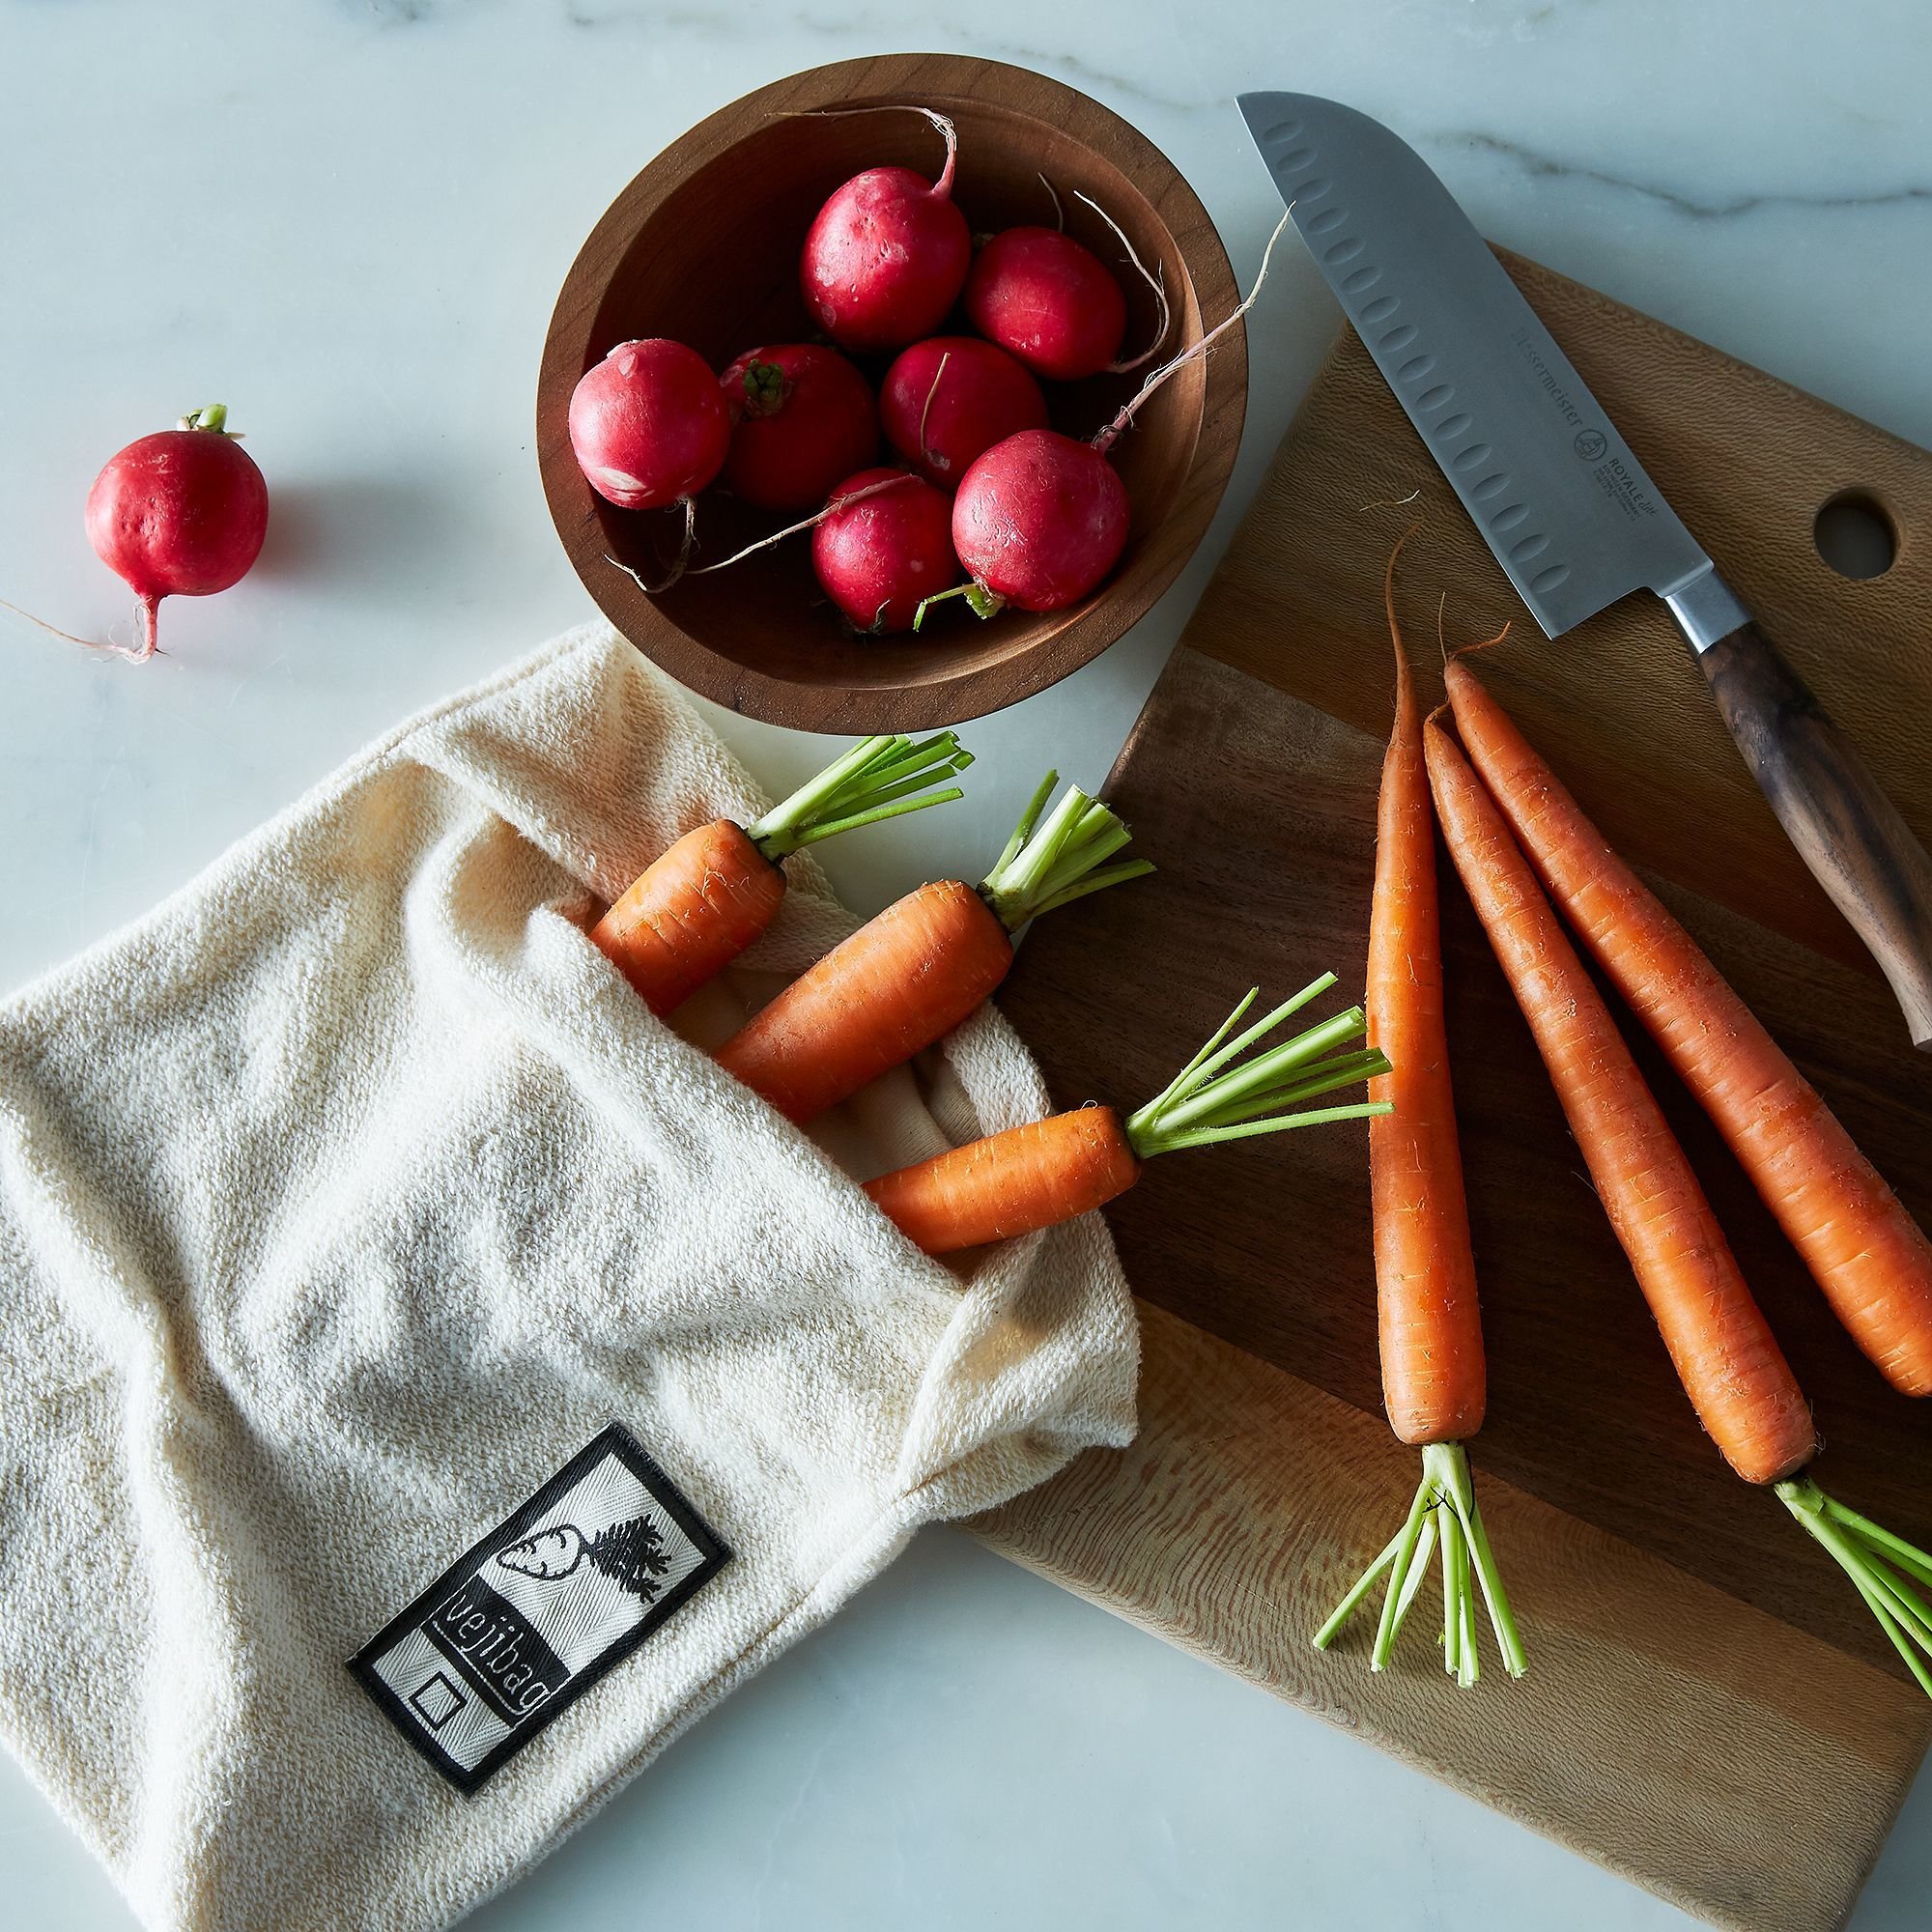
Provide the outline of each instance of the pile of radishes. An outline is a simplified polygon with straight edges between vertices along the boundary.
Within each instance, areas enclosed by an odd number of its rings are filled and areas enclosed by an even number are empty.
[[[592,488],[621,509],[683,511],[683,542],[677,560],[649,590],[667,589],[690,564],[696,495],[717,484],[753,508],[803,518],[706,570],[809,528],[818,583],[858,633],[885,634],[914,629],[936,597],[962,595],[981,617],[1008,606],[1043,612],[1078,603],[1113,570],[1129,533],[1129,497],[1106,453],[1145,396],[1219,329],[1152,375],[1132,402],[1088,441],[1053,430],[1039,379],[1066,383],[1134,368],[1153,355],[1169,327],[1165,295],[1102,211],[1158,300],[1158,334],[1138,356],[1122,360],[1128,312],[1122,286],[1094,251],[1053,227],[1010,227],[978,245],[952,197],[957,142],[952,122],[921,107],[946,139],[946,160],[936,182],[903,166],[871,167],[850,179],[826,200],[804,238],[799,275],[806,307],[831,341],[753,348],[716,376],[693,349],[663,338],[619,343],[577,384],[568,417],[573,451]],[[874,388],[852,356],[892,357]],[[976,333],[940,333],[958,308]],[[877,467],[882,436],[895,461]]]

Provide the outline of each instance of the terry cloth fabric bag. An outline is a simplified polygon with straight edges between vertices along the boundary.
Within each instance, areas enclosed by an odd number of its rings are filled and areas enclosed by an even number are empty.
[[[1042,1083],[1013,1035],[989,1011],[956,1033],[921,1089],[906,1075],[856,1102],[821,1145],[799,1133],[651,1014],[582,934],[584,919],[690,825],[762,804],[678,695],[602,627],[578,633],[377,744],[143,921],[0,1006],[0,1724],[13,1750],[154,1927],[413,1929],[445,1923],[516,1876],[733,1686],[835,1611],[925,1522],[998,1504],[1093,1445],[1129,1438],[1137,1348],[1131,1303],[1097,1217],[988,1252],[963,1279],[905,1244],[841,1167],[883,1167],[1042,1111]],[[850,926],[811,865],[792,861],[788,906],[737,982],[797,971]]]

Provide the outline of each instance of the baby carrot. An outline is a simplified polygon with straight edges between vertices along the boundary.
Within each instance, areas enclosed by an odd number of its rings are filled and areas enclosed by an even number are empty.
[[[845,831],[961,797],[958,787],[931,788],[973,761],[948,730],[917,744],[897,735],[867,737],[777,807],[743,828],[724,818],[698,826],[672,844],[596,923],[589,935],[660,1017],[683,1003],[763,932],[776,915],[786,888],[781,861],[791,852]]]
[[[1452,856],[1533,1036],[1596,1187],[1698,1417],[1739,1477],[1772,1489],[1800,1523],[1844,1569],[1919,1684],[1932,1696],[1932,1556],[1828,1497],[1805,1472],[1821,1446],[1808,1406],[1688,1162],[1493,800],[1444,731],[1432,722],[1424,729],[1426,758],[1436,809]]]
[[[929,1254],[945,1254],[1056,1225],[1113,1199],[1134,1183],[1145,1161],[1161,1152],[1380,1113],[1386,1103],[1310,1109],[1299,1104],[1386,1070],[1387,1062],[1376,1051],[1334,1052],[1365,1031],[1362,1009],[1351,1009],[1237,1065],[1241,1055],[1335,981],[1326,973],[1229,1043],[1228,1037],[1259,995],[1253,989],[1166,1090],[1124,1121],[1112,1107],[1088,1106],[989,1136],[865,1183],[867,1194],[910,1240]]]
[[[1128,842],[1129,832],[1106,807],[1071,785],[1049,813],[1045,808],[1058,777],[1049,771],[995,866],[977,889],[955,879],[930,883],[904,896],[824,956],[750,1019],[715,1055],[721,1065],[794,1122],[807,1122],[925,1048],[967,1018],[1003,980],[1012,961],[1012,935],[1032,920],[1088,894],[1153,870],[1144,860],[1104,863]]]
[[[1507,1670],[1520,1677],[1527,1663],[1477,1503],[1464,1444],[1483,1425],[1486,1403],[1486,1361],[1450,1072],[1444,1012],[1435,833],[1419,710],[1393,607],[1393,553],[1383,587],[1396,668],[1395,717],[1381,773],[1367,968],[1367,1039],[1392,1065],[1369,1084],[1370,1098],[1390,1104],[1368,1127],[1381,1376],[1389,1424],[1401,1442],[1423,1448],[1423,1476],[1406,1521],[1313,1639],[1323,1650],[1381,1576],[1387,1577],[1370,1668],[1384,1669],[1408,1606],[1438,1545],[1443,1584],[1443,1665],[1465,1688],[1477,1681],[1478,1662],[1470,1576],[1481,1589]]]
[[[1467,753],[1540,877],[1585,946],[1711,1117],[1852,1337],[1892,1384],[1910,1396],[1932,1394],[1932,1243],[1819,1095],[1678,922],[1614,851],[1469,667],[1452,660],[1446,685]]]

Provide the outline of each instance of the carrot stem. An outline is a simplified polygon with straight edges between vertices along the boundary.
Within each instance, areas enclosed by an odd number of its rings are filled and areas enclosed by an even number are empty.
[[[932,788],[974,762],[950,729],[919,742],[898,734],[877,735],[861,740],[802,787],[744,829],[765,857],[777,863],[791,852],[855,828],[962,797],[959,787]]]
[[[1293,1111],[1296,1103],[1390,1070],[1386,1057],[1372,1049],[1331,1058],[1331,1049],[1362,1035],[1366,1021],[1359,1007],[1330,1018],[1240,1065],[1239,1057],[1335,979],[1331,973],[1311,983],[1234,1039],[1227,1037],[1259,996],[1252,988],[1205,1045],[1156,1097],[1138,1110],[1125,1123],[1128,1141],[1143,1161],[1156,1153],[1386,1113],[1386,1102]]]
[[[1403,1544],[1405,1532],[1399,1529],[1369,1567],[1360,1576],[1329,1618],[1315,1634],[1312,1644],[1319,1650],[1325,1650],[1352,1612],[1367,1596],[1377,1581],[1396,1559]]]
[[[1802,1525],[1833,1557],[1846,1573],[1925,1693],[1932,1697],[1932,1672],[1919,1653],[1932,1658],[1932,1606],[1900,1570],[1924,1582],[1932,1571],[1932,1555],[1833,1500],[1807,1477],[1800,1476],[1776,1482],[1774,1492]]]
[[[1371,1656],[1372,1670],[1385,1669],[1410,1606],[1424,1579],[1432,1553],[1438,1555],[1443,1597],[1442,1645],[1444,1668],[1464,1689],[1473,1687],[1480,1676],[1475,1597],[1480,1591],[1504,1665],[1512,1677],[1521,1677],[1527,1666],[1523,1647],[1480,1512],[1463,1444],[1438,1441],[1423,1447],[1423,1474],[1403,1529],[1377,1556],[1314,1637],[1316,1648],[1326,1649],[1347,1620],[1386,1574],[1386,1587]]]
[[[1131,834],[1109,808],[1071,784],[1050,810],[1045,810],[1059,775],[1050,771],[1028,804],[999,858],[980,884],[980,894],[1009,934],[1017,931],[1032,920],[1095,891],[1151,872],[1155,868],[1146,860],[1131,860],[1109,866],[1103,865],[1129,842]]]
[[[1410,1608],[1427,1577],[1431,1558],[1435,1550],[1437,1535],[1438,1511],[1433,1508],[1428,1514],[1397,1606],[1390,1633],[1391,1645],[1400,1640],[1400,1634]]]
[[[1412,1599],[1413,1591],[1406,1588],[1410,1567],[1414,1559],[1426,1518],[1433,1505],[1433,1484],[1426,1479],[1418,1488],[1402,1533],[1402,1542],[1390,1574],[1371,1660],[1371,1669],[1378,1672],[1384,1668],[1393,1646],[1406,1595]]]
[[[1932,1564],[1925,1552],[1821,1492],[1822,1506],[1828,1516],[1864,1542],[1882,1550],[1894,1563],[1928,1585],[1932,1585]]]

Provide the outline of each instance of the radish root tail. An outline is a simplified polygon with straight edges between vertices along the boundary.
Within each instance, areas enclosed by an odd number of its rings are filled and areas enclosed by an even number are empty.
[[[1127,236],[1103,206],[1083,191],[1075,189],[1075,197],[1094,211],[1107,225],[1124,249],[1127,259],[1151,291],[1156,304],[1156,326],[1154,333],[1144,352],[1129,359],[1118,359],[1107,365],[1109,373],[1128,373],[1140,367],[1153,356],[1167,338],[1172,323],[1171,306],[1165,289],[1163,261],[1158,277],[1148,270]]]
[[[845,118],[882,113],[907,112],[922,115],[941,133],[946,145],[946,158],[941,173],[932,185],[932,192],[940,199],[950,198],[954,178],[958,144],[955,125],[950,118],[935,110],[912,103],[883,103],[878,105],[858,107],[784,110],[780,118]]]
[[[655,582],[649,581],[638,570],[607,554],[606,561],[632,578],[646,595],[657,596],[668,590],[685,575],[696,544],[696,507],[694,499],[688,497],[681,499],[684,515],[682,535],[678,554],[666,575]]]
[[[1,598],[0,608],[52,636],[87,649],[133,663],[143,663],[158,653],[156,639],[157,599],[143,599],[136,607],[141,616],[144,640],[138,648],[86,638],[66,631]]]
[[[1064,209],[1062,202],[1049,178],[1041,171],[1036,171],[1052,202],[1056,217],[1056,231],[1064,235],[1065,226]]]
[[[1248,313],[1259,297],[1266,279],[1273,250],[1290,220],[1286,211],[1268,240],[1255,281],[1245,298],[1220,323],[1148,377],[1136,394],[1093,440],[1093,446],[1104,455],[1131,422],[1135,413],[1153,392],[1181,367],[1206,355],[1215,341]]]
[[[815,514],[782,528],[745,547],[724,559],[693,570],[690,574],[697,576],[724,569],[762,550],[772,547],[791,536],[815,527],[829,517],[867,498],[916,479],[911,473],[903,471],[855,491],[832,498]]]
[[[946,469],[951,466],[929,448],[926,438],[926,427],[930,409],[950,358],[951,351],[943,353],[923,406],[919,428],[919,442],[922,458],[935,469]]]

